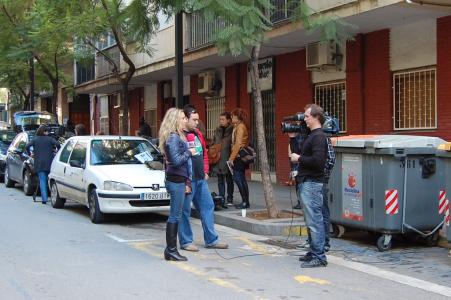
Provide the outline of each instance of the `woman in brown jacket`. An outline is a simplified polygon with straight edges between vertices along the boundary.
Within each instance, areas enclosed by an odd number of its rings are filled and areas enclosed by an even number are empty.
[[[245,169],[249,168],[249,166],[243,163],[239,157],[239,152],[241,148],[249,145],[248,131],[245,123],[247,115],[245,111],[240,108],[236,108],[231,112],[232,118],[232,123],[234,127],[232,135],[232,149],[229,158],[228,164],[232,166],[233,170],[233,179],[238,187],[240,194],[242,198],[242,203],[236,206],[236,208],[241,208],[241,209],[250,207],[249,200],[249,191],[247,182],[245,176]]]

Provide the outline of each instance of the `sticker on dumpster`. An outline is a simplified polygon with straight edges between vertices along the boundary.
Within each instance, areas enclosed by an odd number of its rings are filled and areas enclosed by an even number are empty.
[[[357,155],[343,154],[342,159],[342,192],[343,206],[342,217],[348,219],[359,221],[363,221],[362,187],[362,155]]]
[[[448,199],[446,201],[446,210],[445,219],[445,223],[448,227],[450,224],[450,203]]]
[[[446,204],[447,198],[446,199],[446,194],[445,190],[440,190],[439,195],[439,213],[440,215],[445,213]]]
[[[397,214],[399,212],[398,197],[398,190],[395,189],[385,190],[385,208],[386,214],[391,215]]]

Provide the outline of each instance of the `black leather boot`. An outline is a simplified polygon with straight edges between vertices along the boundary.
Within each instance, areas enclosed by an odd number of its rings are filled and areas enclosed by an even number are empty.
[[[166,228],[166,239],[167,247],[165,248],[164,255],[165,260],[176,261],[187,261],[187,258],[179,253],[177,249],[177,241],[178,227],[178,223],[169,223],[168,221]]]

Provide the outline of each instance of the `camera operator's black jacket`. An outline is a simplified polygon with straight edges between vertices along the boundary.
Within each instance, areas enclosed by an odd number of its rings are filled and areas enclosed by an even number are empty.
[[[324,182],[324,168],[327,158],[327,141],[326,136],[321,128],[319,128],[312,131],[300,146],[295,138],[290,138],[290,146],[293,152],[300,154],[298,174],[296,178],[297,182],[300,183],[305,181]]]

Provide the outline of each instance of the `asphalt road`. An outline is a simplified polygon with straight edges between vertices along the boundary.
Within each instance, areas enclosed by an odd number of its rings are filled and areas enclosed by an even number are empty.
[[[441,274],[441,280],[435,281],[433,276],[421,277],[403,270],[401,259],[399,271],[392,260],[391,270],[365,261],[348,260],[341,255],[330,254],[328,268],[301,269],[297,257],[299,252],[268,244],[266,238],[241,232],[228,228],[217,226],[221,239],[230,244],[230,249],[218,251],[202,248],[202,230],[198,220],[193,220],[196,242],[201,249],[198,253],[182,252],[189,258],[189,262],[167,262],[163,260],[165,216],[156,214],[113,216],[104,225],[91,224],[86,208],[76,204],[69,204],[62,210],[54,209],[48,204],[33,203],[31,197],[26,197],[19,188],[7,189],[1,183],[0,188],[0,299],[213,299],[429,299],[448,299],[451,295],[451,276],[449,263],[437,263],[444,268],[430,274]],[[350,241],[340,241],[340,247],[349,246]],[[443,280],[449,274],[450,281]],[[437,268],[432,263],[429,268]]]

